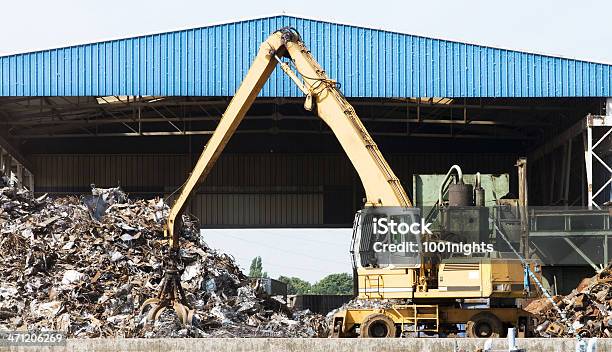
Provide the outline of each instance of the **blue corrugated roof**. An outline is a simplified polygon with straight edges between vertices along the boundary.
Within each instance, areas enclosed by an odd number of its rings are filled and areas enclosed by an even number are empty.
[[[342,84],[341,90],[348,97],[542,97],[612,96],[611,66],[603,64],[469,44],[288,16],[276,16],[185,30],[0,57],[0,96],[96,96],[119,95],[218,96],[232,96],[242,80],[261,42],[275,29],[285,26],[296,27],[315,57],[332,77]],[[278,69],[262,91],[261,96],[295,97],[301,95],[293,84]]]

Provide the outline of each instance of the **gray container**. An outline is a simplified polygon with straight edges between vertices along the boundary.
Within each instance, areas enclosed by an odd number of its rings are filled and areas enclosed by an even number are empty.
[[[459,183],[457,184],[451,184],[448,191],[449,197],[449,206],[469,206],[473,205],[473,187],[471,184]]]
[[[489,224],[488,220],[489,216],[489,208],[485,207],[478,207],[469,206],[465,207],[450,207],[443,209],[442,216],[445,231],[449,234],[457,235],[461,241],[478,243],[483,242],[488,243],[489,239]]]

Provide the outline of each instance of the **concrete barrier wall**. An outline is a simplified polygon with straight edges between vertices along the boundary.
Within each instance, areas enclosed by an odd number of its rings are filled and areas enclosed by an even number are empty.
[[[301,351],[314,352],[345,351],[364,352],[368,351],[405,352],[437,352],[454,351],[455,346],[466,352],[471,352],[483,347],[485,340],[462,338],[454,339],[450,338],[365,339],[338,339],[254,338],[227,338],[181,339],[69,339],[65,346],[46,347],[36,346],[27,347],[21,346],[7,346],[0,344],[0,351],[23,352],[43,351],[48,352],[99,352],[122,351],[130,352],[143,351],[151,351],[168,352],[172,351],[203,352],[234,351],[295,352]],[[532,338],[530,339],[517,339],[517,346],[529,352],[566,352],[575,351],[576,339],[556,339]],[[597,352],[612,351],[612,339],[598,339],[597,344]],[[493,349],[499,351],[507,351],[507,341],[503,339],[494,339]]]

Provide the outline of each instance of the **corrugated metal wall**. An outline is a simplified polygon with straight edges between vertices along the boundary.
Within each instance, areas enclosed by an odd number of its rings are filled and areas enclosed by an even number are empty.
[[[135,193],[172,191],[183,183],[195,164],[197,156],[152,154],[35,154],[30,157],[36,175],[37,189],[54,192],[78,192],[89,189],[89,183],[110,186],[120,184]],[[351,183],[354,172],[347,158],[340,154],[222,154],[207,178],[204,186],[220,191],[227,187],[240,187],[244,189],[258,187],[293,187],[323,185],[342,185]]]
[[[609,65],[441,40],[286,16],[271,17],[193,29],[9,56],[0,57],[0,96],[94,96],[117,95],[216,96],[232,96],[242,80],[261,42],[273,31],[284,26],[292,26],[298,29],[315,57],[332,77],[342,83],[342,92],[349,97],[527,97],[612,96],[612,71]],[[293,84],[277,70],[264,88],[261,96],[293,97],[302,95]]]
[[[190,212],[199,217],[203,225],[225,227],[256,227],[327,226],[350,225],[354,211],[360,206],[363,190],[355,172],[345,155],[338,154],[223,154],[191,203]],[[53,194],[80,193],[88,192],[92,183],[104,188],[119,185],[134,196],[150,197],[170,194],[183,183],[195,162],[185,155],[141,155],[137,154],[97,155],[69,155],[39,154],[30,156],[36,178],[36,192],[48,192]],[[452,164],[460,164],[466,173],[482,172],[515,174],[514,165],[517,156],[506,154],[407,154],[403,155],[392,155],[387,159],[408,192],[412,191],[412,173],[445,173]],[[511,184],[516,183],[515,178],[511,176]]]

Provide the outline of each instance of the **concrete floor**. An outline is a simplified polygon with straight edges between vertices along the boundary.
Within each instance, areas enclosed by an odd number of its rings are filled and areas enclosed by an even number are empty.
[[[458,351],[471,352],[483,347],[485,340],[462,338],[441,338],[371,339],[309,339],[287,338],[220,338],[198,339],[180,339],[70,339],[65,346],[46,347],[36,346],[7,346],[0,341],[0,352],[10,351],[15,352],[43,351],[50,352],[94,352],[125,351],[129,352],[142,351],[158,351],[162,352],[179,351],[200,351],[204,352],[233,351],[295,352],[300,351],[316,352],[339,351],[348,351],[363,352],[367,351],[410,352],[439,352],[454,351],[455,346],[459,347]],[[564,352],[575,351],[576,339],[542,338],[531,338],[518,340],[516,344],[527,352]],[[612,339],[598,339],[597,344],[597,351],[612,351]],[[493,351],[507,351],[507,339],[494,339],[493,344]]]

